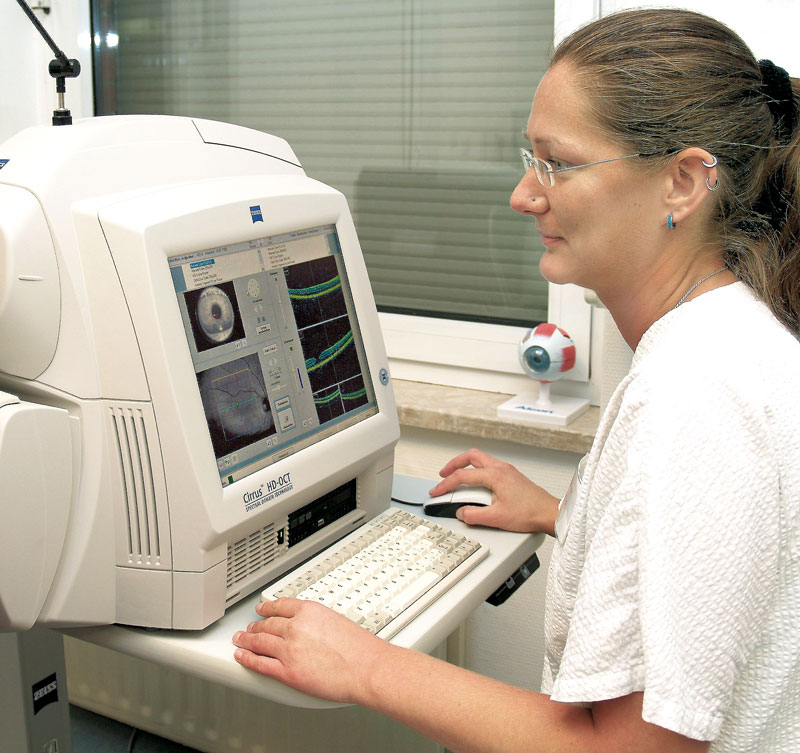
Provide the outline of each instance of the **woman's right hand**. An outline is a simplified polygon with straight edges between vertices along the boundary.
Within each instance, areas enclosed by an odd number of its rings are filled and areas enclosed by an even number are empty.
[[[499,460],[477,449],[470,449],[449,461],[439,473],[444,479],[429,491],[431,496],[438,496],[453,490],[462,485],[477,485],[486,487],[493,492],[492,504],[486,507],[466,506],[460,508],[456,517],[470,525],[480,525],[518,532],[543,532],[553,535],[559,500],[519,472],[513,465]]]

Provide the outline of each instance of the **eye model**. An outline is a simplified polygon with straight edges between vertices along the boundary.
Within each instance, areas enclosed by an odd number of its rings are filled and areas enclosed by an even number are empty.
[[[214,343],[224,343],[231,335],[234,328],[234,309],[228,296],[223,290],[215,286],[204,289],[198,298],[196,309],[197,320],[204,335],[208,340]]]
[[[542,323],[527,332],[518,346],[518,353],[523,370],[531,377],[541,382],[554,382],[575,366],[576,351],[573,341],[564,330],[551,323]]]
[[[256,279],[252,278],[248,281],[247,290],[247,294],[250,298],[255,299],[260,295],[261,291],[260,285]]]

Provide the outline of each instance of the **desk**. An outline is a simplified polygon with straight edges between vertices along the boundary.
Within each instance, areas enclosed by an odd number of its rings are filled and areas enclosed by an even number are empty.
[[[61,632],[76,638],[157,663],[275,702],[303,708],[334,708],[341,705],[313,698],[241,667],[233,658],[232,635],[258,617],[254,610],[260,598],[258,591],[227,610],[223,618],[200,632],[151,630],[116,625],[66,629]],[[391,639],[394,644],[429,653],[443,641],[489,596],[532,555],[544,540],[544,534],[518,534],[486,528],[470,527],[455,519],[434,519],[440,524],[478,540],[490,549],[489,556],[426,610]],[[423,500],[432,481],[396,475],[393,496],[402,499]],[[422,515],[421,507],[392,503],[398,507]]]

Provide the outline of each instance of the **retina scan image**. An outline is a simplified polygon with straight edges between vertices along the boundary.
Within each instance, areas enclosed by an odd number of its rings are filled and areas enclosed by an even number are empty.
[[[201,352],[217,346],[243,338],[244,332],[232,281],[186,292],[185,297],[197,351]]]

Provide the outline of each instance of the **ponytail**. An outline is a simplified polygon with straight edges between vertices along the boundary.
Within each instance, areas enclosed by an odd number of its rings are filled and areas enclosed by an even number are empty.
[[[747,217],[739,222],[740,236],[727,247],[726,261],[729,267],[767,303],[773,312],[796,336],[800,337],[800,86],[785,71],[767,59],[759,62],[762,79],[759,95],[765,98],[773,121],[772,137],[763,158],[765,173],[762,190]]]

